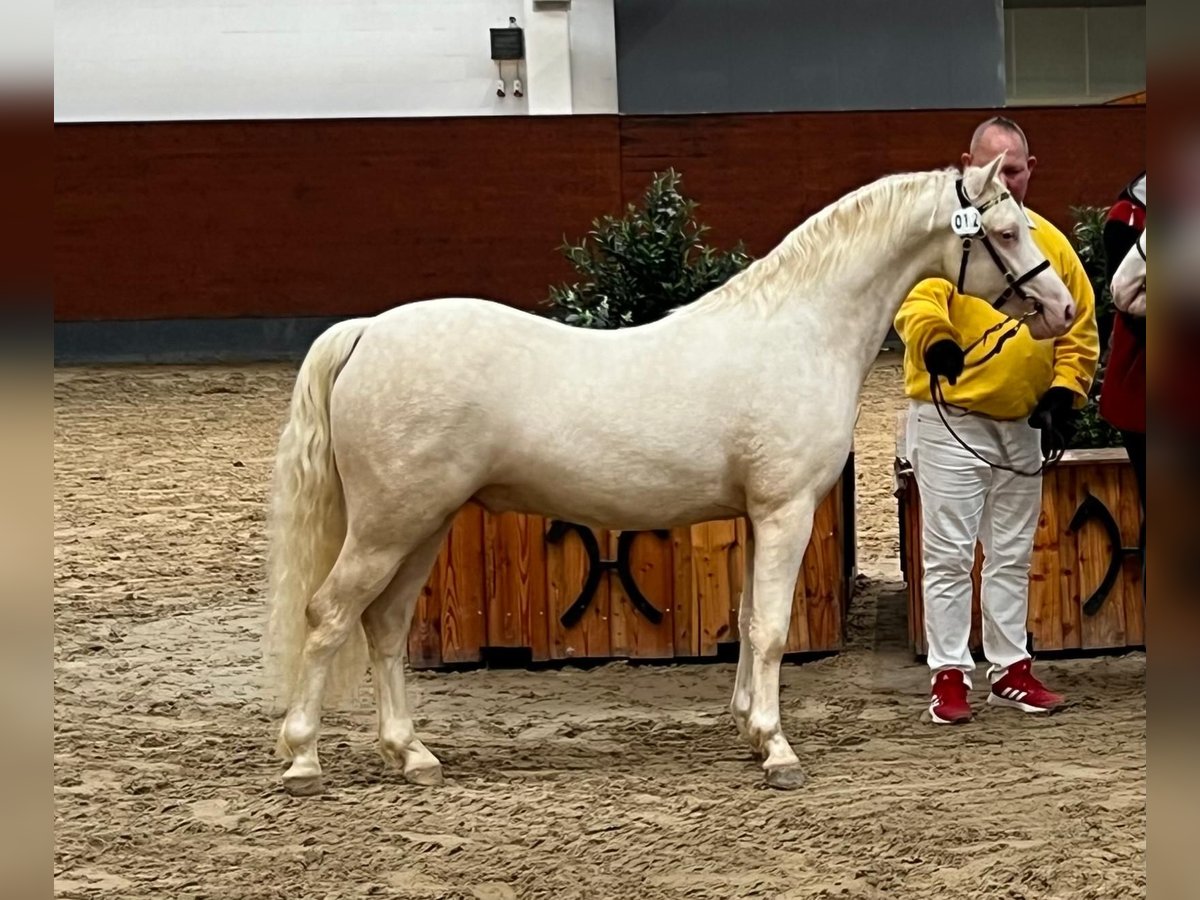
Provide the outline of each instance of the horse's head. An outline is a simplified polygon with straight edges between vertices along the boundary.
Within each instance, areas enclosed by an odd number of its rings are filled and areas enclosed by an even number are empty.
[[[1121,262],[1113,276],[1111,286],[1114,305],[1117,309],[1134,316],[1142,317],[1146,315],[1147,286],[1146,241],[1146,229],[1142,233]]]
[[[956,239],[948,251],[945,270],[959,274],[957,285],[960,293],[989,299],[1000,312],[1026,323],[1032,336],[1039,339],[1056,337],[1066,332],[1076,317],[1076,304],[1067,287],[1032,240],[1030,222],[1023,208],[1010,194],[998,174],[1004,159],[1003,152],[986,167],[967,167],[956,186],[957,200],[951,223]]]

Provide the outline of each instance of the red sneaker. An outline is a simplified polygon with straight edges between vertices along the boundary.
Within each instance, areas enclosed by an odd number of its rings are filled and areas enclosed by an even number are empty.
[[[938,672],[935,676],[931,690],[931,699],[929,710],[932,721],[937,724],[954,724],[968,721],[973,717],[968,698],[968,689],[963,671],[956,669],[949,669]]]
[[[1031,660],[1025,659],[1011,665],[998,680],[993,683],[987,701],[991,705],[1002,706],[1015,708],[1027,713],[1044,713],[1053,711],[1064,703],[1063,697],[1047,689],[1031,672]]]

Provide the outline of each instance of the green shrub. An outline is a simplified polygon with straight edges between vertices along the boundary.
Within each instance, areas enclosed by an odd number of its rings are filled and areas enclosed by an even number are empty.
[[[740,241],[729,251],[717,250],[701,241],[709,227],[697,223],[693,215],[698,204],[684,197],[677,188],[682,178],[671,168],[664,174],[655,174],[639,207],[628,203],[624,217],[605,216],[594,221],[586,237],[577,244],[563,243],[561,250],[581,276],[576,283],[551,287],[548,302],[551,317],[574,326],[609,329],[640,325],[660,319],[672,309],[692,302],[725,282],[751,262]]]
[[[1080,206],[1070,208],[1075,222],[1072,231],[1073,243],[1091,283],[1095,294],[1097,322],[1111,323],[1114,308],[1112,297],[1106,275],[1106,257],[1103,235],[1104,225],[1109,207]],[[1107,343],[1108,333],[1101,329],[1102,346]]]
[[[1119,432],[1099,415],[1098,400],[1103,381],[1108,337],[1112,327],[1113,303],[1106,275],[1106,257],[1103,238],[1104,222],[1108,212],[1108,207],[1080,206],[1070,209],[1075,222],[1072,232],[1073,243],[1095,292],[1096,315],[1101,345],[1101,364],[1098,368],[1088,403],[1075,417],[1073,437],[1067,446],[1076,449],[1104,448],[1123,446]]]

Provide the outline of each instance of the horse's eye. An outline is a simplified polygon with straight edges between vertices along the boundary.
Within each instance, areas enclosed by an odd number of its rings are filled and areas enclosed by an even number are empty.
[[[1013,231],[1004,231],[1001,236],[1004,241],[1008,241],[1010,242],[1016,240],[1016,233]]]

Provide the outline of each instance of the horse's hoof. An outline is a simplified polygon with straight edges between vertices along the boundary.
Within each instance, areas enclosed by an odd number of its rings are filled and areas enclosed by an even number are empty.
[[[435,764],[431,766],[426,766],[409,769],[403,772],[403,776],[408,783],[426,787],[434,787],[443,785],[444,779],[441,764]]]
[[[323,793],[323,783],[321,774],[289,777],[285,776],[283,780],[284,787],[288,794],[295,796],[313,796]]]
[[[780,790],[795,790],[801,788],[806,783],[806,777],[801,767],[797,764],[773,767],[765,770],[765,781],[768,786]]]

